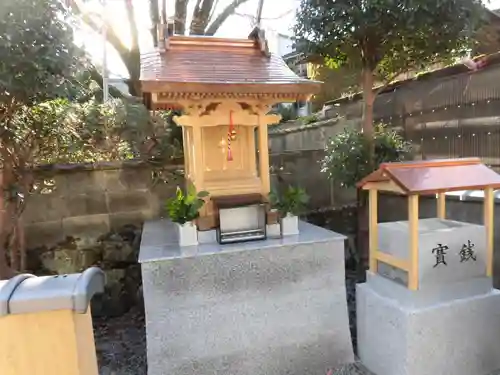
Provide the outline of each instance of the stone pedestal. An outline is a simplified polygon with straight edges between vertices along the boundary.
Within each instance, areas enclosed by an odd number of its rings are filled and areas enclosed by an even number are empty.
[[[435,218],[419,219],[418,251],[419,255],[418,275],[419,285],[419,290],[440,288],[444,284],[463,281],[482,276],[486,274],[487,253],[485,235],[486,231],[484,226],[470,223]],[[403,260],[410,260],[408,221],[378,223],[378,248],[382,252]],[[394,267],[379,262],[378,267],[379,273],[406,286],[409,279],[407,273]]]
[[[171,224],[165,221],[145,223],[140,253],[146,314],[148,375],[190,375],[213,374],[248,375],[325,375],[329,369],[354,360],[349,329],[344,273],[344,236],[301,221],[299,235],[237,244],[220,245],[216,243],[201,243],[197,246],[180,248],[174,241]]]
[[[436,290],[411,291],[400,285],[383,277],[369,273],[366,284],[357,285],[357,318],[358,348],[360,359],[366,367],[377,375],[487,375],[500,368],[500,292],[492,287],[492,280],[485,276],[443,285]]]

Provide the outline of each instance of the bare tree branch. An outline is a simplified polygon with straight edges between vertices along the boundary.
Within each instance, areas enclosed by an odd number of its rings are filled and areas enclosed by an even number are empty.
[[[199,21],[201,10],[201,2],[204,0],[197,0],[194,8],[191,22],[190,29],[190,34],[193,34],[193,30],[197,28],[196,27]]]
[[[161,5],[162,3],[161,10],[161,23],[166,24],[167,22],[166,4],[166,0],[161,0]]]
[[[238,7],[249,0],[233,0],[232,3],[227,6],[215,19],[207,28],[204,35],[213,36],[226,20],[230,16],[235,12]]]
[[[213,5],[212,9],[207,21],[207,24],[210,24],[212,21],[216,10],[219,2],[219,0],[215,0],[215,1]]]
[[[97,33],[101,33],[101,26],[92,18],[88,12],[84,11],[80,0],[69,0],[72,8],[81,16],[81,20],[94,31]],[[107,37],[108,41],[117,51],[121,56],[128,55],[129,50],[123,43],[116,33],[112,27],[108,27],[107,33]],[[107,22],[103,18],[102,23]]]
[[[187,7],[189,0],[176,0],[175,5],[175,18],[174,22],[175,32],[177,34],[184,35],[185,33],[187,13]]]
[[[128,54],[128,58],[123,59],[128,69],[131,81],[134,82],[131,86],[129,83],[129,90],[132,95],[136,96],[140,96],[140,87],[137,83],[140,77],[140,57],[139,38],[139,34],[133,6],[132,0],[125,0],[127,15],[128,20],[132,39],[131,47]]]
[[[136,22],[132,0],[125,0],[127,15],[130,31],[132,41],[131,44],[130,51],[138,50],[139,46],[139,34],[137,26],[137,22]]]
[[[195,35],[204,35],[206,29],[208,24],[208,20],[214,4],[214,0],[203,0],[201,6],[196,9],[197,11],[193,18],[190,30],[190,34]],[[200,0],[197,1],[200,2]]]
[[[163,22],[160,22],[160,17],[159,4],[158,0],[149,0],[150,15],[151,21],[151,28],[150,30],[153,41],[153,44],[156,48],[158,45],[158,25]]]

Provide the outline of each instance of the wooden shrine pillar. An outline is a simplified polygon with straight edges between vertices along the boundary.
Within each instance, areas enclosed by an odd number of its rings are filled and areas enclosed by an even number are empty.
[[[375,188],[369,188],[369,271],[377,274],[379,261],[408,272],[408,288],[411,290],[418,290],[418,266],[419,262],[418,243],[419,198],[419,195],[413,194],[408,196],[408,242],[410,257],[408,261],[399,259],[391,255],[381,251],[378,247],[379,238],[378,233],[378,190]]]
[[[198,124],[192,127],[193,134],[194,150],[194,155],[192,155],[194,158],[193,162],[194,176],[194,180],[192,181],[198,192],[204,190],[204,162],[202,152],[202,139],[201,128]]]
[[[261,181],[262,191],[262,196],[267,196],[270,192],[270,182],[269,159],[268,132],[268,124],[264,121],[261,114],[259,114],[258,119],[258,136],[259,140],[258,144],[259,156],[259,173]]]
[[[440,219],[446,219],[446,197],[445,193],[441,192],[437,194],[437,217]]]
[[[493,188],[489,187],[484,190],[484,224],[486,232],[487,261],[487,276],[493,277],[494,249],[494,192]]]
[[[370,189],[369,192],[369,268],[372,273],[377,273],[377,265],[378,261],[377,257],[378,249],[378,189]]]
[[[419,211],[419,196],[416,194],[412,194],[408,196],[408,213],[409,243],[410,261],[408,273],[408,288],[411,290],[417,290],[419,286],[419,235],[418,231]]]

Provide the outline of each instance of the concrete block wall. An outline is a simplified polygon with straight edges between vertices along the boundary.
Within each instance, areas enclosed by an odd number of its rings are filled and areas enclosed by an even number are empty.
[[[147,219],[158,217],[165,200],[173,194],[177,185],[183,185],[182,178],[173,178],[167,183],[153,184],[152,168],[147,164],[138,162],[128,163],[108,163],[93,166],[89,165],[55,166],[49,171],[54,184],[54,190],[46,194],[36,194],[30,197],[23,219],[26,233],[27,247],[52,246],[69,237],[81,237],[95,240],[96,237],[127,224],[138,224]],[[181,168],[175,165],[167,168],[173,172]],[[47,170],[42,171],[47,176]]]
[[[270,128],[269,137],[269,142],[270,154],[277,154],[287,152],[292,152],[308,150],[323,150],[327,141],[332,137],[341,132],[346,128],[353,129],[358,129],[360,126],[360,120],[348,120],[336,118],[326,120],[298,127],[287,127],[286,124]]]
[[[273,188],[286,188],[288,185],[299,186],[305,189],[310,197],[309,206],[312,209],[340,206],[356,202],[356,193],[355,189],[343,189],[328,180],[325,173],[321,172],[321,167],[320,162],[323,158],[324,154],[324,150],[307,150],[303,151],[291,152],[270,155],[271,177],[271,183]]]

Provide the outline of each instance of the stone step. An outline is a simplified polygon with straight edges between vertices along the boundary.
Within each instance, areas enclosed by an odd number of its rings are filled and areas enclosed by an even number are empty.
[[[374,375],[374,374],[365,368],[360,362],[355,362],[357,363],[348,364],[340,368],[339,368],[332,373],[332,375]],[[500,370],[496,371],[489,375],[500,375]],[[385,374],[381,374],[379,375],[383,375]]]
[[[357,363],[348,364],[334,371],[332,375],[375,375],[372,373],[363,366],[360,362],[355,362]]]

